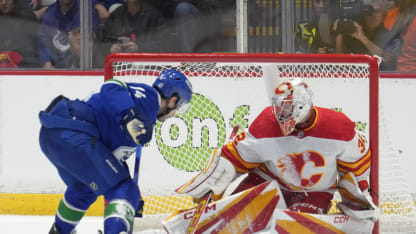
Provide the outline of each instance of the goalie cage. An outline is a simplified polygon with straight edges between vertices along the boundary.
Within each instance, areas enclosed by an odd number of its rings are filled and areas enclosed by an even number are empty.
[[[173,68],[182,72],[190,79],[195,89],[190,110],[182,116],[176,116],[156,125],[153,140],[143,149],[139,180],[139,186],[145,201],[143,218],[135,220],[134,231],[143,230],[150,228],[160,228],[160,221],[173,212],[195,206],[190,197],[176,195],[173,190],[194,176],[196,172],[202,169],[213,149],[222,145],[234,125],[238,124],[246,129],[256,115],[267,105],[274,85],[285,79],[299,77],[305,80],[314,90],[314,104],[345,112],[356,124],[357,130],[366,132],[373,157],[370,181],[371,194],[375,203],[381,208],[382,214],[375,226],[374,233],[415,233],[416,227],[415,205],[398,161],[398,155],[393,149],[384,125],[382,108],[379,102],[379,83],[377,59],[366,55],[254,54],[112,54],[105,61],[105,80],[114,78],[129,82],[142,82],[150,85],[161,71]],[[337,202],[340,196],[335,196],[333,204]],[[330,212],[338,212],[333,205]]]

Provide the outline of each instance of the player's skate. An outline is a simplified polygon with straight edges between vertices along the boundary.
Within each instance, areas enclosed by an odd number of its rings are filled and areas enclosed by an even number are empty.
[[[56,223],[54,223],[51,228],[49,232],[49,234],[60,234],[60,232],[55,224]],[[72,231],[71,230],[71,234],[75,234],[77,233],[75,229]]]

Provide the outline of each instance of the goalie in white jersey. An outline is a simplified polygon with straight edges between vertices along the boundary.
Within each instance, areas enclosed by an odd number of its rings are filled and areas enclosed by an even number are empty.
[[[271,106],[266,107],[250,126],[248,130],[240,133],[212,156],[215,160],[187,184],[177,189],[177,193],[186,193],[196,198],[200,198],[208,192],[213,191],[213,197],[220,197],[226,188],[239,174],[248,173],[247,177],[239,184],[234,193],[247,189],[271,179],[278,181],[288,209],[296,211],[318,214],[326,214],[330,207],[334,192],[338,189],[342,196],[342,201],[338,207],[346,214],[361,219],[368,218],[375,221],[376,216],[375,207],[368,193],[368,180],[371,162],[371,153],[364,137],[355,131],[355,124],[345,114],[328,109],[314,106],[312,102],[312,92],[309,86],[299,79],[295,79],[290,81],[281,83],[275,90]]]

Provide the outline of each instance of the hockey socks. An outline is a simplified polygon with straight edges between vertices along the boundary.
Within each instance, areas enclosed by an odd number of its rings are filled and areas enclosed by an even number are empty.
[[[79,222],[85,213],[86,210],[79,209],[73,206],[66,201],[65,196],[61,201],[59,205],[58,210],[55,217],[55,224],[58,228],[60,232],[58,233],[63,234],[68,234],[72,232],[75,227]]]
[[[122,199],[117,199],[111,201],[108,205],[105,212],[104,219],[104,229],[106,234],[117,234],[122,232],[131,233],[132,228],[134,219],[135,210],[131,204],[127,201]]]
[[[105,194],[105,198],[109,201],[109,203],[105,210],[104,219],[104,233],[107,234],[131,233],[133,228],[133,224],[136,211],[142,208],[141,197],[137,184],[131,180],[126,180],[119,185],[111,191]]]
[[[73,231],[84,215],[89,206],[96,200],[97,196],[87,187],[81,189],[76,189],[68,188],[65,193],[64,196],[60,202],[55,218],[55,224],[60,233],[61,234],[69,234]]]

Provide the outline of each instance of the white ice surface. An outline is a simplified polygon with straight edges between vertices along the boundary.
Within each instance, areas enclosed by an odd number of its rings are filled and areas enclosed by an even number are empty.
[[[51,226],[54,221],[54,216],[37,216],[15,215],[0,215],[0,234],[47,234]],[[85,216],[81,221],[77,227],[77,234],[97,234],[98,230],[103,230],[103,218],[99,217]],[[165,233],[160,230],[151,230],[147,231],[133,231],[134,234],[156,234]]]
[[[52,225],[54,221],[54,216],[37,216],[15,215],[0,215],[0,234],[26,234],[30,233],[37,234],[47,234]],[[101,217],[95,217],[87,216],[82,219],[80,223],[77,227],[77,234],[97,234],[98,229],[102,230],[103,224],[102,226],[103,218]]]

